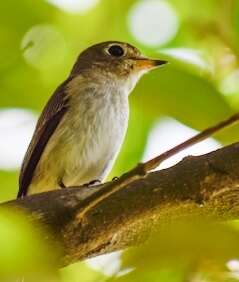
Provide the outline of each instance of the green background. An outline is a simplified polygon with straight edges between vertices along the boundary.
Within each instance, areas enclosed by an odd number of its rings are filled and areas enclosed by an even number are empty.
[[[231,77],[238,70],[239,30],[239,0],[165,0],[175,12],[178,18],[178,30],[170,40],[161,45],[150,46],[140,41],[130,30],[128,21],[130,12],[138,1],[130,0],[102,0],[95,6],[83,13],[68,13],[44,1],[22,0],[9,0],[0,2],[0,83],[1,87],[0,102],[0,109],[13,108],[27,109],[39,114],[52,92],[67,76],[78,54],[89,45],[106,40],[119,40],[126,41],[138,47],[144,54],[157,58],[168,59],[170,64],[145,76],[137,86],[130,97],[131,114],[129,128],[126,140],[119,158],[110,177],[119,175],[130,168],[141,159],[150,130],[156,122],[165,116],[169,116],[194,129],[201,130],[229,116],[239,109],[239,80]],[[3,250],[0,255],[0,275],[18,274],[19,270],[30,264],[36,272],[35,264],[41,265],[45,272],[46,262],[41,257],[48,256],[48,251],[33,263],[32,255],[35,239],[28,238],[31,231],[27,232],[27,228],[21,228],[15,223],[22,220],[16,219],[14,213],[6,216],[3,211],[0,227],[0,249]],[[188,264],[172,261],[170,256],[166,257],[168,263],[160,268],[150,268],[150,263],[145,268],[143,279],[139,258],[143,255],[149,255],[146,249],[126,255],[125,265],[136,267],[136,271],[119,279],[125,281],[185,281],[185,274]],[[60,273],[53,275],[56,280],[67,282],[76,281],[105,281],[106,277],[89,269],[82,263],[67,268]],[[13,199],[17,191],[18,171],[0,170],[1,191],[0,196],[1,201]],[[201,60],[207,64],[204,68],[182,57],[169,54],[173,47],[176,51],[184,48],[199,52]],[[237,141],[239,137],[239,126],[237,125],[216,135],[217,140],[223,144],[227,144]],[[214,278],[206,276],[201,281],[227,281],[226,277]],[[19,268],[22,251],[29,254]],[[40,28],[30,37],[25,36],[35,27]],[[151,265],[159,263],[156,255]],[[219,273],[224,273],[225,269],[220,267]],[[0,138],[4,138],[4,131],[1,131]],[[4,235],[7,229],[12,235]],[[13,267],[8,271],[9,263]],[[22,236],[22,243],[17,238]]]

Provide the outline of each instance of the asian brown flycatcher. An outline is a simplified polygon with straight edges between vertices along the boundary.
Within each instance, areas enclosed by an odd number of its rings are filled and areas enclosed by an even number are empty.
[[[129,111],[128,96],[142,75],[151,70],[166,63],[166,61],[150,59],[142,56],[138,49],[126,43],[120,42],[105,42],[94,45],[82,52],[78,58],[69,76],[56,90],[45,107],[39,119],[33,136],[25,156],[20,173],[18,197],[63,187],[78,186],[96,180],[102,181],[108,174],[118,154],[127,130]]]

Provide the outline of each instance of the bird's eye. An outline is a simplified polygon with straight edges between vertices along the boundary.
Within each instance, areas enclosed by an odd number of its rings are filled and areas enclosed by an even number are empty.
[[[109,47],[108,50],[107,50],[110,55],[116,57],[122,57],[124,54],[124,50],[121,46],[117,45],[113,45]]]

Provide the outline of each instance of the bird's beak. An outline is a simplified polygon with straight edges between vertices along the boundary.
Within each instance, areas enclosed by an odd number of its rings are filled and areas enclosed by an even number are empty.
[[[167,64],[168,62],[164,60],[160,60],[152,59],[144,57],[139,58],[135,59],[136,63],[136,67],[139,69],[144,70],[149,70],[159,67],[159,66]]]

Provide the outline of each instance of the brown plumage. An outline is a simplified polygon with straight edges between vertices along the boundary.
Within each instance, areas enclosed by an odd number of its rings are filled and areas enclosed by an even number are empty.
[[[31,181],[36,167],[43,151],[53,133],[66,112],[68,99],[66,92],[67,83],[73,78],[69,78],[57,88],[45,107],[37,123],[35,131],[27,151],[25,155],[23,163],[21,168],[19,180],[19,191],[17,196],[18,198],[27,195],[27,189]]]
[[[46,105],[39,119],[33,136],[23,162],[20,174],[18,198],[31,193],[36,193],[47,190],[58,189],[62,186],[77,185],[96,179],[102,180],[108,173],[118,153],[126,132],[128,121],[128,95],[142,74],[155,67],[166,62],[144,58],[136,48],[126,43],[118,42],[105,42],[93,46],[82,52],[72,70],[68,79],[58,87]]]

